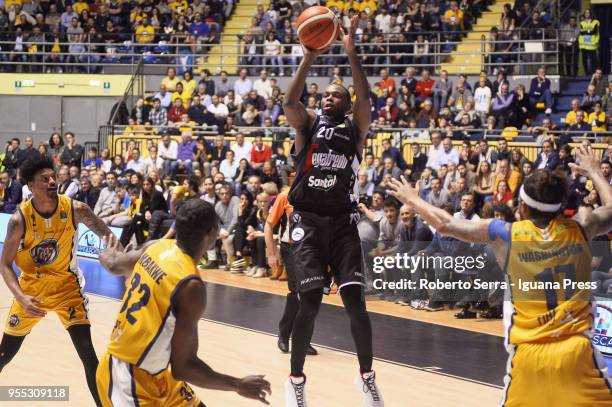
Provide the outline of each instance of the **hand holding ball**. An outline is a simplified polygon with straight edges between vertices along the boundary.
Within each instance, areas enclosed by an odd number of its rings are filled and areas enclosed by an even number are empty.
[[[307,48],[314,50],[319,50],[327,48],[338,38],[341,29],[340,24],[335,14],[329,8],[321,6],[312,6],[303,11],[299,16],[297,20],[297,34],[301,43]]]

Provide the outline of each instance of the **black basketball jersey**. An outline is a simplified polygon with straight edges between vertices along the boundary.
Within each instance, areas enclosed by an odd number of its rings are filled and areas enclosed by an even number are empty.
[[[346,117],[339,123],[334,121],[331,117],[320,115],[315,120],[309,132],[310,136],[302,150],[296,153],[294,144],[292,151],[296,167],[296,177],[289,193],[289,201],[295,209],[312,212],[325,216],[332,216],[353,210],[357,203],[358,192],[356,183],[356,179],[361,159],[361,153],[356,151],[357,134],[351,121]]]

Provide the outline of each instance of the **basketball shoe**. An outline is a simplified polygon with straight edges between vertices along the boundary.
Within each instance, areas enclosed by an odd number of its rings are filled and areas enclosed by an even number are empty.
[[[305,384],[306,378],[305,376],[299,377],[294,377],[290,376],[285,384],[285,393],[286,407],[308,407],[305,399]]]
[[[370,371],[372,372],[363,373],[356,377],[354,382],[359,392],[361,393],[364,407],[384,407],[384,403],[379,389],[375,381],[375,371]]]

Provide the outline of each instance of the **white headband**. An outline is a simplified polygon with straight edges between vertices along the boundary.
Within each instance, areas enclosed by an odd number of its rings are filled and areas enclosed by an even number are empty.
[[[540,202],[532,198],[527,194],[523,185],[520,190],[519,196],[522,201],[530,207],[543,212],[557,212],[561,207],[561,203],[556,204],[552,204]]]

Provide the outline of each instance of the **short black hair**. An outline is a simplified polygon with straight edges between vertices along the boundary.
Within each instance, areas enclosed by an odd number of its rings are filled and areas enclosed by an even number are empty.
[[[198,191],[199,193],[200,182],[201,184],[200,178],[194,175],[190,176],[186,179],[186,180],[191,189],[197,193]]]
[[[211,204],[200,199],[189,199],[183,203],[177,212],[175,222],[176,238],[178,243],[183,247],[187,249],[193,249],[195,245],[199,244],[206,236],[218,228],[219,220],[214,208]]]
[[[396,198],[389,196],[384,201],[383,206],[384,208],[388,207],[392,207],[396,209],[398,209],[400,205],[399,204]]]
[[[26,184],[33,181],[36,174],[43,170],[48,169],[55,170],[53,161],[48,157],[37,155],[34,157],[30,157],[21,165],[20,169],[21,177]]]

